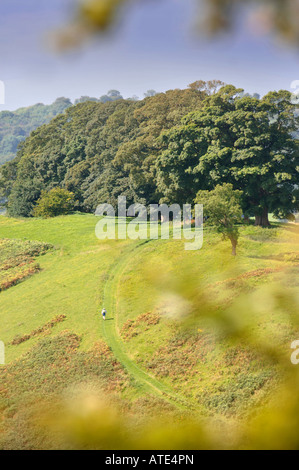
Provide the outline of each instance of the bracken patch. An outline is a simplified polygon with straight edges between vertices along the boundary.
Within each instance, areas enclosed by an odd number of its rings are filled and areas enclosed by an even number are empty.
[[[30,334],[21,336],[17,336],[13,339],[9,345],[18,345],[29,340],[33,337],[35,337],[44,333],[50,333],[51,329],[57,324],[62,322],[67,318],[66,315],[59,315],[41,327],[37,329],[32,331]]]
[[[166,345],[156,351],[151,360],[146,363],[147,368],[155,372],[156,375],[160,377],[169,377],[174,381],[178,381],[187,376],[191,377],[197,374],[196,366],[199,362],[204,363],[206,362],[208,353],[214,349],[215,339],[210,333],[195,333],[187,331],[182,331],[175,334]]]
[[[35,263],[35,258],[44,254],[53,248],[52,245],[24,240],[20,240],[0,239],[0,292],[8,289],[18,284],[33,275],[41,271],[39,264]]]
[[[149,330],[150,327],[156,325],[160,322],[161,316],[156,313],[149,312],[140,315],[134,320],[128,320],[123,326],[121,330],[121,335],[124,340],[128,341],[145,331]]]

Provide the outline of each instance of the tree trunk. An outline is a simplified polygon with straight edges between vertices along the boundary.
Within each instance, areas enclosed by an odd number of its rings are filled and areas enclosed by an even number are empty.
[[[232,238],[230,238],[230,239],[232,246],[232,255],[235,256],[236,256],[237,252],[236,254],[236,250],[238,243],[238,241],[236,239]]]
[[[258,215],[255,215],[255,226],[268,227],[270,226],[270,223],[268,217],[268,209],[266,208],[264,208],[263,213]]]

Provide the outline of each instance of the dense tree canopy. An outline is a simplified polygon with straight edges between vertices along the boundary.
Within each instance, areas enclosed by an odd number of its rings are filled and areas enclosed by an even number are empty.
[[[70,99],[61,97],[57,99],[52,105],[45,105],[41,103],[31,106],[18,109],[15,111],[4,111],[0,112],[0,165],[12,160],[16,155],[18,146],[29,136],[30,132],[44,124],[49,123],[52,119],[65,111],[69,107],[73,105]],[[116,101],[124,98],[118,90],[110,90],[106,94],[99,97],[82,96],[74,101],[74,105],[90,101],[103,103]],[[153,96],[157,93],[154,90],[150,90],[145,93],[145,96]],[[139,97],[134,96],[128,100],[138,101]]]
[[[32,133],[20,150],[18,158],[13,165],[16,177],[15,181],[5,179],[4,174],[13,169],[5,166],[1,168],[2,180],[0,187],[5,187],[6,194],[11,190],[9,205],[9,210],[12,215],[21,216],[29,215],[35,202],[42,190],[48,190],[59,186],[74,192],[78,204],[77,209],[85,211],[94,210],[99,203],[106,202],[116,205],[119,193],[125,195],[130,203],[157,201],[155,178],[153,173],[155,160],[159,152],[159,143],[157,139],[161,132],[179,123],[182,117],[192,110],[199,109],[206,95],[204,90],[186,90],[174,90],[152,96],[140,101],[117,99],[103,103],[85,101],[67,110],[65,114],[59,115],[47,125],[42,126]],[[116,91],[109,94],[117,97]]]
[[[246,215],[256,215],[256,223],[263,226],[268,225],[268,211],[274,212],[277,216],[285,216],[299,207],[297,186],[299,165],[298,142],[294,137],[299,124],[291,94],[287,91],[271,92],[262,99],[244,95],[243,91],[231,86],[225,86],[217,93],[210,96],[202,109],[190,114],[183,119],[182,125],[173,128],[161,136],[165,150],[157,159],[157,175],[158,187],[167,202],[191,202],[194,193],[201,189],[213,189],[217,184],[232,183],[235,189],[244,190],[243,209]]]
[[[267,226],[269,211],[278,216],[285,216],[298,209],[298,141],[295,137],[298,130],[297,106],[288,91],[272,92],[261,99],[247,94],[231,85],[225,86],[219,81],[207,82],[197,81],[184,90],[171,90],[165,93],[153,94],[141,101],[117,99],[103,103],[84,100],[31,133],[19,150],[17,158],[0,168],[0,197],[9,197],[9,213],[15,216],[29,216],[42,191],[60,187],[74,193],[76,202],[75,210],[92,211],[101,203],[109,203],[116,207],[118,195],[125,195],[129,203],[192,203],[199,190],[213,190],[217,185],[232,184],[234,190],[243,190],[242,205],[243,213],[247,216],[255,215],[257,225]]]

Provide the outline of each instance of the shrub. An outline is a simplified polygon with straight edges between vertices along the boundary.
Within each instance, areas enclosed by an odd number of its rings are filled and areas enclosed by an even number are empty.
[[[71,212],[73,208],[74,204],[74,195],[73,193],[61,188],[55,188],[49,191],[43,191],[40,198],[37,202],[37,204],[33,211],[33,215],[37,217],[49,218],[67,214]]]

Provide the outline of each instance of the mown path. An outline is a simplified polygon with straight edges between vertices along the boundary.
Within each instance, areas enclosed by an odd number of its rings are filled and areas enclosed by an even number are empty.
[[[128,249],[121,257],[119,261],[110,272],[109,278],[105,285],[104,294],[104,304],[108,314],[106,321],[103,321],[103,334],[107,342],[117,359],[127,371],[136,381],[141,389],[148,393],[161,397],[176,407],[186,411],[191,411],[197,409],[182,397],[178,396],[167,386],[139,367],[127,354],[125,350],[125,346],[120,337],[118,331],[118,307],[117,302],[119,286],[121,282],[122,276],[124,271],[132,257],[146,247],[150,241],[144,241],[139,243],[133,248]]]

